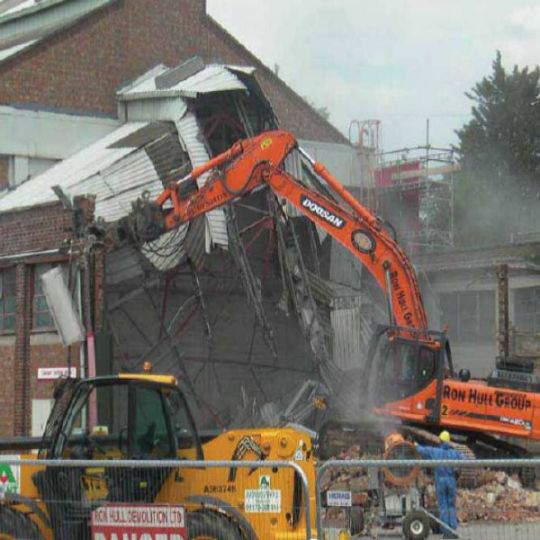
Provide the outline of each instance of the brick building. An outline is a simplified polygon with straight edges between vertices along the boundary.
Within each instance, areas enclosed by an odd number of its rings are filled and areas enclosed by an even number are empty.
[[[326,161],[355,160],[342,134],[320,116],[303,100],[207,14],[204,0],[43,0],[32,3],[4,0],[0,5],[0,184],[7,202],[11,191],[51,166],[117,130],[125,120],[122,102],[117,103],[117,90],[159,64],[174,66],[197,55],[206,61],[255,66],[257,78],[282,127],[292,131]],[[78,347],[64,348],[54,330],[38,277],[54,263],[69,267],[70,257],[62,246],[76,239],[77,228],[93,217],[93,198],[75,198],[74,208],[67,208],[58,200],[39,201],[40,182],[34,182],[31,203],[6,204],[0,214],[0,362],[4,379],[0,402],[3,414],[0,418],[0,435],[39,434],[48,409],[53,382],[38,380],[36,367],[76,365],[80,352]],[[84,318],[98,334],[102,330],[103,288],[103,257],[93,256],[75,279],[80,279],[81,310]],[[109,343],[105,338],[98,346],[107,349]]]

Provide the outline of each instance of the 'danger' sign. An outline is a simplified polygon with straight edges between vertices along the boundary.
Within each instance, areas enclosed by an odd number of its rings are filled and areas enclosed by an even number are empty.
[[[184,508],[180,506],[162,505],[129,505],[105,505],[92,512],[91,522],[92,540],[187,540]]]

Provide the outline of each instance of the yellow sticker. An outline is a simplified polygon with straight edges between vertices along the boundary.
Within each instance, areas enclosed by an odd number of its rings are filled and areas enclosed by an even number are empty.
[[[260,146],[263,150],[267,148],[272,145],[273,141],[272,138],[268,137],[261,142]]]

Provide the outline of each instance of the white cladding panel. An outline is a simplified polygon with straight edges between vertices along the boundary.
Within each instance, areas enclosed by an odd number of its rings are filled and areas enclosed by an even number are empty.
[[[84,340],[84,331],[70,292],[65,282],[62,270],[60,265],[44,273],[41,277],[45,296],[57,330],[65,347]]]
[[[362,179],[361,174],[361,165],[359,157],[356,151],[352,146],[345,144],[331,143],[316,141],[300,140],[299,145],[312,157],[316,160],[322,162],[333,176],[335,176],[344,186],[361,187],[367,185],[367,180]]]
[[[344,370],[356,369],[360,367],[365,354],[361,331],[362,322],[360,305],[356,305],[348,308],[336,309],[331,311],[330,316],[333,335],[333,359],[334,363]]]

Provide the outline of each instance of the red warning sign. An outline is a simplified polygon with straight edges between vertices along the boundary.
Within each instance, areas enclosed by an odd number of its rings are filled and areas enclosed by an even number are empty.
[[[134,504],[116,505],[111,504],[100,507],[92,512],[91,521],[92,540],[186,540],[187,536],[185,520],[185,510],[182,506],[162,505],[138,505]]]

